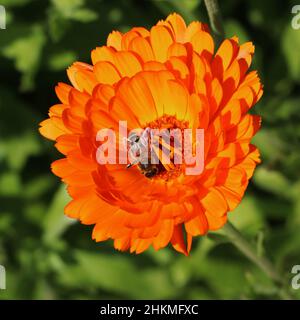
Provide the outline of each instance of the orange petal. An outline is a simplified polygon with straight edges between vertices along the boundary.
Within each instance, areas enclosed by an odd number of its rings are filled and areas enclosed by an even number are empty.
[[[114,96],[115,94],[115,90],[113,86],[105,84],[100,84],[94,89],[93,94],[93,98],[96,99],[100,100],[100,101],[108,106],[110,101]]]
[[[149,61],[145,63],[143,67],[145,71],[160,71],[167,70],[166,66],[163,63],[155,61]]]
[[[168,57],[176,57],[181,56],[186,57],[187,55],[187,51],[186,47],[182,44],[178,43],[172,43],[168,49]]]
[[[206,216],[202,213],[199,214],[199,215],[185,223],[185,227],[186,231],[189,235],[194,236],[203,235],[207,233],[208,228],[208,224]]]
[[[220,217],[218,216],[213,215],[208,212],[205,212],[206,217],[208,222],[209,227],[209,231],[210,230],[214,231],[219,229],[224,226],[227,221],[227,214],[224,215]]]
[[[247,62],[248,68],[251,64],[252,60],[253,53],[254,55],[255,48],[252,42],[247,42],[243,44],[242,44],[239,49],[238,56],[237,54],[237,59],[243,59]]]
[[[121,251],[125,251],[129,249],[130,247],[130,236],[124,236],[123,238],[119,238],[114,240],[114,248]]]
[[[214,76],[221,80],[223,79],[223,75],[237,56],[239,48],[237,43],[232,39],[227,39],[222,42],[212,62],[212,71]],[[238,62],[237,65],[239,66]]]
[[[124,77],[129,76],[127,77],[131,77],[137,73],[142,70],[141,64],[137,58],[133,53],[121,51],[122,52],[117,52],[114,56],[114,63],[116,67],[120,74]]]
[[[68,68],[67,73],[70,80],[74,87],[80,91],[85,91],[91,94],[94,88],[97,84],[97,81],[94,74],[93,75],[93,71],[92,67],[86,64],[80,63],[75,63],[70,67]]]
[[[256,133],[259,129],[261,125],[261,117],[257,115],[254,115],[246,114],[237,126],[231,130],[227,132],[226,140],[229,142],[239,139],[242,140],[250,140]]]
[[[76,172],[76,168],[75,170],[70,164],[66,158],[62,159],[60,159],[53,162],[51,165],[52,172],[56,175],[62,178],[63,178]]]
[[[121,98],[125,104],[125,101],[130,101],[129,105],[131,110],[135,116],[139,118],[141,124],[149,123],[154,120],[157,116],[156,109],[152,95],[148,85],[148,80],[144,73],[142,73],[132,78],[130,81],[129,81],[121,85],[118,91],[117,96]]]
[[[151,245],[153,240],[151,239],[134,239],[133,241],[132,239],[130,250],[131,253],[136,252],[136,254],[139,254],[148,249],[150,245]]]
[[[175,36],[176,41],[180,42],[184,42],[185,36],[186,26],[185,22],[182,17],[178,14],[176,13],[172,13],[174,14],[170,14],[167,18],[166,21],[170,23],[172,29]]]
[[[55,145],[58,150],[59,151],[63,154],[65,154],[65,155],[71,151],[78,148],[79,146],[78,140],[78,136],[71,134],[64,134],[56,138],[57,143]]]
[[[66,133],[67,132],[57,127],[54,123],[52,119],[47,119],[43,121],[40,124],[39,132],[45,137],[51,140],[55,140],[58,137]]]
[[[213,39],[209,33],[202,31],[198,31],[196,34],[195,33],[191,39],[191,42],[195,51],[200,55],[203,55],[207,57],[211,57],[213,55],[214,51],[214,43]]]
[[[172,245],[175,250],[186,255],[188,254],[184,240],[183,233],[183,225],[181,224],[174,226],[173,236],[172,234],[171,243]]]
[[[138,33],[134,31],[130,30],[130,31],[124,34],[122,38],[121,47],[123,51],[127,51],[129,48],[129,46],[133,39],[138,38],[140,37],[139,33]]]
[[[166,64],[168,67],[170,71],[171,69],[176,76],[176,77],[180,79],[187,80],[188,77],[190,72],[188,67],[184,61],[178,57],[171,57]]]
[[[209,29],[207,25],[203,23],[196,21],[192,21],[188,26],[185,33],[185,41],[187,42],[191,41],[192,37],[199,31],[204,31],[208,32]]]
[[[154,60],[154,57],[152,49],[148,41],[145,39],[141,37],[136,37],[130,42],[129,46],[129,50],[135,52],[142,58],[143,62]]]
[[[92,53],[92,59],[94,66],[101,61],[110,62],[116,69],[119,74],[124,77],[128,76],[130,77],[142,70],[141,64],[135,55],[131,52],[125,51],[121,51],[117,52],[107,47],[101,47],[95,49]],[[98,69],[99,77],[101,69]],[[117,77],[115,71],[113,77]],[[109,72],[109,69],[104,71]],[[106,75],[102,75],[103,78]]]
[[[118,31],[114,31],[110,33],[107,39],[107,46],[110,46],[116,49],[117,50],[121,50],[121,46],[122,34]]]
[[[95,64],[94,69],[94,73],[96,78],[99,83],[112,85],[119,81],[121,77],[118,71],[115,66],[111,63],[106,61],[100,61]]]
[[[91,52],[91,57],[93,65],[100,61],[105,61],[113,63],[114,61],[114,53],[117,51],[113,48],[111,47],[101,46],[103,47],[98,47]]]
[[[68,104],[68,97],[70,90],[71,92],[72,87],[66,84],[60,82],[55,88],[55,89],[57,96],[63,104]]]
[[[172,36],[167,28],[163,26],[155,26],[151,28],[150,37],[151,44],[153,51],[155,57],[157,61],[161,62],[165,62],[167,60],[167,56],[169,47],[174,41]]]
[[[173,234],[174,226],[174,221],[172,220],[164,220],[162,223],[160,230],[160,231],[153,241],[153,246],[155,250],[157,250],[166,246],[170,241]]]
[[[213,188],[211,188],[208,192],[208,193],[205,197],[201,199],[201,203],[205,209],[207,211],[213,215],[219,217],[224,215],[228,209],[227,203],[226,202],[223,196],[217,189]]]
[[[216,186],[218,187],[214,187],[221,192],[225,199],[227,203],[229,211],[231,211],[235,209],[240,202],[242,197],[242,194],[239,194],[229,189],[224,186]],[[242,190],[241,188],[240,190]]]

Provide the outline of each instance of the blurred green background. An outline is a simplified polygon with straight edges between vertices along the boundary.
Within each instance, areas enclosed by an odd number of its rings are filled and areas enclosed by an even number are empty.
[[[51,143],[38,135],[38,123],[47,117],[48,108],[57,101],[53,88],[58,81],[68,82],[65,70],[75,59],[90,63],[90,51],[97,46],[104,44],[108,33],[114,29],[125,31],[134,26],[151,26],[174,11],[181,13],[188,23],[195,19],[208,22],[204,3],[198,0],[45,0],[1,0],[7,11],[7,29],[0,31],[0,262],[7,268],[7,290],[0,290],[0,299],[101,299],[105,298],[122,299],[166,299],[262,299],[279,298],[278,290],[263,273],[220,236],[221,232],[197,240],[189,257],[185,257],[168,248],[157,252],[150,250],[141,255],[132,255],[112,250],[112,242],[96,243],[91,240],[91,226],[84,226],[63,216],[63,209],[68,200],[64,186],[49,170],[50,162],[61,157]],[[263,163],[258,167],[241,205],[230,216],[231,221],[245,234],[261,254],[267,254],[282,274],[289,289],[292,265],[300,264],[300,39],[300,31],[291,28],[292,15],[291,10],[296,1],[227,0],[220,3],[227,36],[238,35],[241,42],[251,40],[256,44],[256,50],[253,69],[258,69],[265,87],[265,94],[255,109],[263,118],[263,126],[253,141],[261,148]],[[300,298],[300,290],[291,290],[295,298]]]

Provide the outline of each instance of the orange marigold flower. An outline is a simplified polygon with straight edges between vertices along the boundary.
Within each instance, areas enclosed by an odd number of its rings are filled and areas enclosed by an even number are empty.
[[[248,110],[261,98],[263,89],[256,71],[247,72],[255,49],[251,42],[239,45],[237,37],[224,40],[217,51],[206,24],[193,22],[187,26],[179,14],[172,14],[164,21],[160,21],[149,30],[136,27],[125,33],[113,31],[108,37],[106,46],[98,47],[91,53],[92,65],[76,61],[67,71],[71,84],[58,83],[56,90],[60,103],[50,107],[49,118],[41,123],[40,131],[43,136],[56,142],[55,146],[65,157],[52,163],[52,171],[66,183],[68,191],[73,200],[64,208],[67,216],[78,219],[84,224],[95,224],[92,237],[97,241],[114,240],[114,247],[119,250],[140,253],[152,245],[157,250],[170,244],[178,251],[187,255],[190,250],[193,237],[221,228],[226,222],[228,213],[240,203],[250,178],[259,160],[259,150],[249,142],[259,128],[261,121],[260,116],[248,114]],[[147,178],[136,165],[127,171],[125,164],[114,164],[100,165],[96,160],[97,141],[96,134],[100,128],[113,128],[118,131],[118,120],[127,120],[129,129],[153,126],[191,128],[203,128],[205,133],[204,160],[204,170],[200,175],[186,176],[181,167],[175,166],[156,176]]]

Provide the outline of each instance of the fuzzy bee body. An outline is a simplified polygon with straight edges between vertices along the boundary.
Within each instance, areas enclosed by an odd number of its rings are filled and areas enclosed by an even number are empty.
[[[159,173],[159,166],[155,164],[145,164],[139,163],[138,166],[142,173],[143,174],[148,178],[153,178],[155,176]]]
[[[151,164],[151,152],[153,152],[149,146],[151,137],[150,136],[150,128],[146,128],[141,135],[133,134],[128,138],[130,149],[131,147],[131,153],[138,153],[139,159],[134,161],[126,166],[128,168],[137,165],[143,175],[148,178],[152,178],[159,174],[161,170],[161,164]]]

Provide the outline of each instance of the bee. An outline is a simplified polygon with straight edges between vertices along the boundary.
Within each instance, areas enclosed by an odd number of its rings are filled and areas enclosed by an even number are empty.
[[[151,146],[151,130],[148,126],[141,134],[135,132],[130,135],[127,140],[129,143],[129,151],[132,157],[139,157],[139,159],[135,160],[126,166],[128,169],[137,164],[142,174],[143,174],[148,178],[152,178],[156,176],[165,171],[170,170],[174,168],[174,164],[172,162],[167,164],[162,162],[162,153],[170,151],[171,153],[174,152],[173,147],[165,143],[163,139],[160,139],[158,145]],[[150,163],[153,156],[159,159],[157,164]]]
[[[151,158],[150,154],[151,150],[149,147],[150,135],[150,129],[148,126],[140,135],[135,132],[130,135],[127,140],[128,140],[130,149],[129,151],[132,157],[139,157],[139,159],[134,161],[127,165],[127,169],[128,169],[137,164],[142,174],[143,174],[148,178],[152,178],[159,174],[160,170],[160,164],[151,164]]]
[[[160,171],[159,166],[160,165],[154,164],[147,164],[139,163],[138,165],[142,173],[143,174],[148,178],[152,178],[159,174]]]

